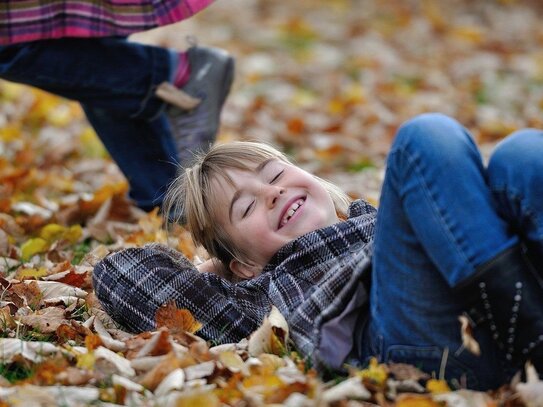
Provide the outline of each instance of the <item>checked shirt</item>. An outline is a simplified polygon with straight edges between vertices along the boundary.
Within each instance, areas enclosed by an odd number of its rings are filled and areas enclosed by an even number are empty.
[[[312,357],[316,365],[340,366],[351,346],[356,319],[345,317],[345,310],[350,308],[356,312],[365,312],[368,299],[368,286],[376,210],[363,200],[352,202],[347,220],[306,234],[283,246],[265,267],[261,275],[253,279],[232,283],[212,273],[200,273],[181,253],[157,244],[125,249],[107,256],[94,268],[93,281],[96,294],[106,312],[117,322],[130,331],[138,332],[155,329],[155,312],[164,303],[174,300],[179,308],[188,309],[203,326],[197,335],[217,343],[236,342],[248,336],[258,327],[274,304],[288,322],[291,337],[299,351],[305,356]]]

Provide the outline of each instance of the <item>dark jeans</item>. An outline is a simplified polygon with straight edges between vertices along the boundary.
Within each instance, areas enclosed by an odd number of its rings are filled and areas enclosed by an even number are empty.
[[[438,375],[441,370],[447,378],[467,383],[472,388],[498,387],[509,378],[510,367],[488,333],[478,329],[475,334],[483,353],[478,358],[462,347],[458,318],[464,310],[463,300],[452,295],[451,288],[459,281],[473,274],[478,266],[520,241],[543,248],[543,131],[528,129],[517,132],[498,145],[486,168],[471,136],[459,123],[441,114],[423,114],[409,121],[400,128],[389,154],[376,227],[371,296],[371,315],[368,333],[370,338],[364,355],[379,355],[382,360],[410,363]]]
[[[46,40],[0,47],[0,78],[33,86],[58,95],[80,102],[90,122],[110,154],[129,181],[131,198],[141,207],[148,210],[161,203],[165,188],[176,174],[177,154],[168,121],[164,112],[164,102],[154,96],[155,88],[164,81],[170,81],[173,72],[177,69],[178,59],[176,54],[166,49],[129,42],[122,38],[99,38],[71,39],[65,38],[56,40]]]

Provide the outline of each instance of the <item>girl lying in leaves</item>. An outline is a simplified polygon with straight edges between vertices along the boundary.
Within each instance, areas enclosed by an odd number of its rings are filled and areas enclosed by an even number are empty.
[[[383,361],[404,362],[474,389],[495,388],[509,380],[528,358],[543,372],[543,289],[541,284],[543,251],[543,131],[528,129],[517,132],[498,144],[486,169],[471,136],[457,121],[440,114],[424,114],[405,123],[399,130],[389,154],[379,211],[361,199],[350,203],[348,197],[332,185],[292,165],[283,154],[264,144],[240,142],[215,146],[203,156],[170,188],[168,201],[174,213],[184,213],[192,237],[240,281],[198,271],[182,254],[158,245],[127,249],[105,258],[94,270],[94,288],[106,311],[118,322],[132,331],[153,330],[155,314],[159,306],[174,299],[178,307],[188,309],[203,325],[200,336],[222,343],[242,340],[258,327],[274,304],[285,317],[297,349],[321,368],[339,369],[344,363],[364,363],[375,354]],[[481,353],[477,355],[463,343],[458,316],[462,315],[470,322]]]

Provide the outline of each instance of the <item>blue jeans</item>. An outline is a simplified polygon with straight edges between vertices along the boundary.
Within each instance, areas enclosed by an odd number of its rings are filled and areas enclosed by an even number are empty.
[[[377,355],[384,361],[409,363],[453,381],[480,389],[497,387],[510,378],[511,370],[502,353],[483,329],[476,329],[475,336],[481,347],[481,355],[477,357],[463,348],[458,318],[465,309],[462,300],[452,295],[451,287],[474,273],[477,267],[513,245],[524,242],[541,247],[543,240],[543,132],[529,129],[517,132],[498,145],[486,169],[471,135],[457,121],[440,114],[423,114],[405,123],[399,130],[389,154],[376,227],[368,335],[363,355]]]
[[[166,49],[129,42],[122,38],[94,38],[76,39],[65,38],[56,40],[46,40],[0,47],[0,78],[29,85],[80,102],[89,120],[108,151],[130,183],[130,197],[142,208],[148,210],[161,204],[165,188],[176,174],[177,153],[169,125],[164,110],[164,102],[154,96],[155,87],[165,81],[171,81],[172,72],[177,69],[178,59],[174,53]]]

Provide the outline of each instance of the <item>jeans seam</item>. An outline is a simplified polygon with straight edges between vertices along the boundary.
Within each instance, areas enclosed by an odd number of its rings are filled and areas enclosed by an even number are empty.
[[[446,234],[449,241],[455,244],[458,247],[462,250],[459,251],[464,260],[465,264],[469,265],[474,270],[475,266],[469,259],[462,244],[456,239],[454,233],[453,233],[449,224],[446,220],[439,206],[435,203],[436,201],[435,197],[425,180],[418,161],[417,157],[413,156],[406,148],[402,150],[397,150],[392,154],[399,153],[405,156],[408,162],[409,167],[412,167],[414,171],[418,174],[418,179],[425,196],[429,199],[431,206],[435,209],[432,212],[432,216],[438,216],[438,221],[445,226]],[[403,199],[400,193],[400,199]]]

